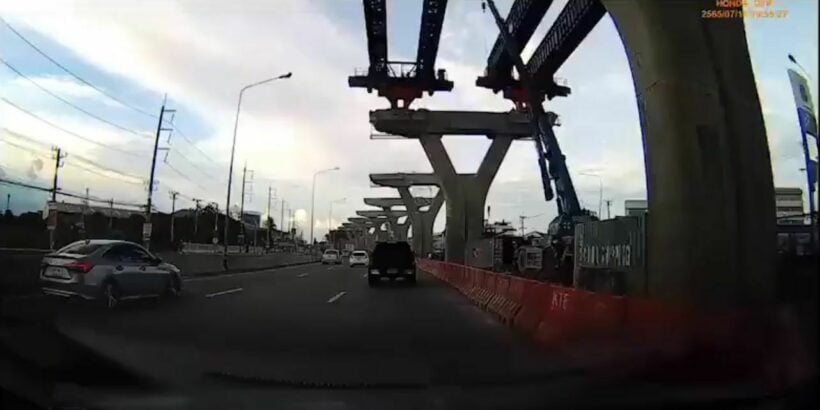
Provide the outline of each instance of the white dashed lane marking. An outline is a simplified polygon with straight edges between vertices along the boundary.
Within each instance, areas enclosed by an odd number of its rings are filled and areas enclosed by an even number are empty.
[[[345,295],[347,293],[344,291],[339,292],[339,293],[327,300],[327,303],[333,303],[335,302]]]
[[[205,295],[206,298],[212,298],[212,297],[224,295],[243,291],[243,288],[239,287],[241,288],[234,288],[226,290]]]
[[[298,275],[297,276],[297,277],[302,278],[310,275],[308,274],[310,273],[302,273]]]

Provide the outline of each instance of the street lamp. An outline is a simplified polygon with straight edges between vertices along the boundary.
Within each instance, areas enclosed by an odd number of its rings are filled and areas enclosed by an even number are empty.
[[[333,204],[336,203],[344,203],[346,200],[346,198],[340,198],[329,203],[329,210],[327,223],[328,235],[328,241],[330,241],[330,233],[331,227],[330,229],[331,224],[333,208]]]
[[[229,221],[231,189],[232,184],[233,168],[235,153],[236,139],[240,110],[243,94],[247,89],[281,79],[287,79],[291,77],[293,73],[289,72],[288,73],[244,86],[240,91],[237,106],[234,129],[228,178],[225,212],[226,212],[224,231],[223,265],[227,269],[228,236]]]
[[[598,213],[598,218],[602,220],[602,206],[603,198],[602,200],[603,190],[603,185],[602,178],[599,174],[591,173],[579,172],[580,176],[581,175],[598,178],[599,184],[599,190]]]
[[[315,196],[316,186],[316,180],[317,176],[324,173],[341,169],[337,166],[335,167],[326,169],[318,171],[313,174],[312,186],[311,197],[311,204],[310,227],[310,234],[309,245],[313,245],[314,215]]]

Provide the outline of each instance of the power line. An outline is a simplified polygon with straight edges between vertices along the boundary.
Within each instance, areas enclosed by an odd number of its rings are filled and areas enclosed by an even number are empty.
[[[112,95],[97,87],[88,81],[84,79],[61,64],[51,57],[30,41],[15,29],[4,19],[1,16],[0,19],[9,30],[45,58],[64,71],[82,83],[90,87],[105,96],[134,111],[156,119],[156,115],[145,111],[122,100]]]
[[[195,145],[193,141],[186,136],[179,127],[172,123],[170,125],[175,129],[184,140],[200,154],[206,159],[214,163],[218,162],[206,154]]]
[[[104,199],[93,196],[87,196],[80,194],[64,191],[59,188],[57,194],[69,197],[87,200],[93,202],[103,203],[134,207],[138,208],[143,206],[142,204],[130,203],[128,202],[114,201],[110,199]],[[43,187],[25,183],[4,178],[0,178],[0,183],[17,186],[47,192],[52,192],[52,188]]]
[[[196,185],[201,189],[206,192],[206,188],[194,181],[186,175],[174,167],[168,162],[164,162],[164,164],[178,175],[190,182]]]
[[[0,96],[0,100],[1,100],[15,108],[44,123],[54,128],[87,142],[98,146],[104,148],[137,158],[147,158],[147,156],[143,154],[139,154],[121,149],[105,144],[99,142],[66,129],[49,121],[14,103],[4,97]]]
[[[72,152],[70,157],[80,161],[89,166],[126,178],[131,179],[131,181],[122,181],[127,183],[141,184],[143,183],[142,179],[137,176],[112,168],[101,165],[95,161]],[[40,146],[49,149],[48,145],[31,137],[14,132],[4,128],[0,128],[0,130],[14,137]],[[3,138],[0,135],[0,141],[4,142],[22,149],[45,156],[50,158],[51,154],[42,152],[35,149],[11,142],[8,138]],[[111,178],[110,175],[95,173],[98,175]],[[88,170],[86,167],[77,167]]]
[[[200,172],[211,178],[217,179],[211,174],[212,173],[206,171],[198,166],[188,158],[177,150],[176,154],[191,166]]]
[[[84,109],[61,97],[27,76],[21,72],[1,57],[0,58],[0,62],[19,76],[25,79],[47,94],[92,118],[129,133],[145,138],[150,136],[117,124],[90,112]]]

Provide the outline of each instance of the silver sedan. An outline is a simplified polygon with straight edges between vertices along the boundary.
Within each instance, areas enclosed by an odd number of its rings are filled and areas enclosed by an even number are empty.
[[[180,270],[172,264],[166,263],[138,244],[126,241],[114,240],[85,240],[72,243],[44,257],[40,269],[40,279],[43,292],[47,294],[68,297],[79,297],[85,299],[102,301],[106,307],[113,308],[122,300],[153,296],[168,295],[175,296],[180,293],[182,285]]]

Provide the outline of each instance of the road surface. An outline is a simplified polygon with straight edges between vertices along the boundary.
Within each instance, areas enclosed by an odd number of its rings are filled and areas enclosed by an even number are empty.
[[[584,406],[622,401],[647,402],[659,391],[631,383],[627,394],[622,386],[575,370],[555,354],[538,348],[478,308],[451,287],[421,272],[416,287],[394,282],[375,288],[368,287],[364,268],[311,264],[250,273],[188,279],[180,299],[130,301],[111,311],[81,303],[56,303],[53,323],[60,332],[158,389],[138,390],[60,383],[54,391],[55,398],[106,403],[101,408],[119,408],[118,404],[168,408],[284,408],[531,408],[582,401]]]

